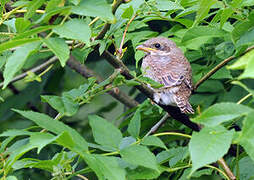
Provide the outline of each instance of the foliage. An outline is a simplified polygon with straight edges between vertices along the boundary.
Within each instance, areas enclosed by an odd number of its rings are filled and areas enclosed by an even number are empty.
[[[254,50],[254,0],[134,0],[130,1],[116,0],[24,0],[20,1],[10,0],[0,0],[0,65],[1,71],[0,116],[0,176],[1,180],[18,179],[75,179],[75,177],[94,179],[122,180],[127,179],[230,179],[229,174],[221,167],[216,167],[211,164],[224,158],[237,179],[253,179],[254,143],[254,130],[253,126],[254,116],[253,106]],[[183,50],[192,67],[194,84],[197,85],[190,101],[196,112],[191,118],[192,122],[198,123],[204,128],[199,132],[194,132],[172,118],[153,134],[147,133],[165,114],[162,108],[152,104],[136,89],[138,85],[148,84],[156,89],[162,85],[142,76],[140,65],[143,54],[134,48],[145,40],[156,36],[170,37]],[[105,52],[124,63],[130,70],[130,74],[135,78],[129,79],[120,68],[112,68],[106,61],[117,63],[109,59]],[[207,74],[207,78],[201,79]]]

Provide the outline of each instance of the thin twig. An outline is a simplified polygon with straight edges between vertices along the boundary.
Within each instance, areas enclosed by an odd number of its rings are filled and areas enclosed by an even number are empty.
[[[133,20],[137,17],[138,14],[135,14],[129,21],[127,24],[124,32],[123,35],[119,49],[117,51],[118,58],[119,56],[121,58],[123,54],[123,50],[122,50],[124,43],[124,39],[125,41],[126,34],[128,30],[129,26]]]
[[[47,61],[33,68],[28,71],[19,75],[18,75],[11,80],[10,83],[13,83],[17,81],[22,79],[28,75],[28,73],[27,72],[32,72],[34,73],[38,71],[42,70],[46,68],[53,63],[58,59],[55,55],[54,57],[51,58]],[[2,83],[4,82],[0,83],[0,88],[3,87],[4,83]]]
[[[96,77],[98,83],[102,82],[103,80],[101,77],[91,70],[87,68],[84,64],[82,64],[75,60],[75,59],[71,54],[69,61],[68,59],[67,64],[70,68],[74,70],[80,74],[84,77],[87,78],[92,77]],[[138,104],[138,102],[134,100],[123,92],[119,90],[115,91],[114,89],[107,92],[109,94],[116,99],[125,105],[130,108],[136,107]]]
[[[155,133],[161,126],[161,125],[165,123],[166,121],[170,116],[168,114],[168,113],[164,115],[161,119],[161,120],[156,123],[149,131],[145,136],[145,137]]]
[[[224,60],[216,66],[203,77],[198,81],[194,87],[194,91],[195,90],[210,77],[220,69],[223,67],[229,62],[235,58],[237,57],[235,56],[232,56],[228,57],[228,58]],[[251,50],[254,49],[254,46],[252,46],[248,48],[243,54],[245,54]]]
[[[236,178],[228,166],[223,158],[222,158],[217,161],[220,166],[222,166],[222,167],[226,173],[227,175],[230,179],[231,180],[236,180]]]

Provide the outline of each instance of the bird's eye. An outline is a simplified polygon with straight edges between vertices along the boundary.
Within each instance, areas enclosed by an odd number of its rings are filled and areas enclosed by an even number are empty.
[[[161,46],[159,43],[156,43],[154,44],[155,48],[159,49]]]

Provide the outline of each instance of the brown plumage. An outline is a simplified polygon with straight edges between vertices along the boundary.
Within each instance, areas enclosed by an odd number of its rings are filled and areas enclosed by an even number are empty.
[[[145,51],[146,53],[142,63],[142,68],[144,72],[144,76],[148,77],[164,85],[164,86],[158,89],[154,89],[155,92],[154,97],[154,101],[161,104],[165,105],[169,105],[178,106],[183,113],[194,113],[192,107],[189,102],[189,98],[191,94],[192,88],[192,75],[190,63],[188,61],[185,57],[180,48],[177,47],[175,43],[167,38],[161,37],[158,37],[147,40],[143,44],[138,46],[137,49]]]

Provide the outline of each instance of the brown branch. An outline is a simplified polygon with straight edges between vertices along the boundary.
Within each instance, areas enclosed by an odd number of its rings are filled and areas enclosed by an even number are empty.
[[[46,68],[53,63],[58,59],[56,56],[55,56],[51,58],[47,61],[29,70],[29,73],[30,72],[34,72],[34,73],[42,70]],[[13,83],[26,77],[27,75],[28,70],[27,72],[25,72],[13,78],[10,82],[11,83]],[[2,83],[4,82],[0,83],[0,88],[3,87],[4,83]]]
[[[231,180],[236,180],[236,178],[228,166],[223,158],[219,159],[217,162],[221,167],[222,165],[222,167],[227,175],[230,179]]]
[[[194,91],[195,90],[210,77],[219,70],[223,67],[229,62],[235,58],[237,57],[235,56],[232,56],[228,57],[228,58],[224,60],[216,66],[203,77],[198,81],[194,87]],[[243,54],[245,54],[251,50],[254,49],[254,46],[252,46],[248,48]]]
[[[134,19],[136,18],[138,14],[135,14],[129,21],[127,24],[123,35],[119,49],[117,51],[118,57],[122,57],[123,53],[122,47],[123,49],[124,42],[126,35],[126,34],[128,30],[129,26]]]
[[[82,64],[75,60],[76,59],[72,56],[70,56],[70,58],[67,62],[67,64],[70,68],[74,70],[80,74],[84,77],[87,78],[92,77],[96,77],[98,83],[102,82],[104,80],[94,72],[86,67],[86,66]],[[138,102],[137,102],[131,98],[123,92],[119,90],[114,90],[114,89],[107,92],[109,94],[116,99],[125,105],[130,108],[136,107],[138,104]]]
[[[96,40],[103,39],[106,33],[109,29],[111,25],[110,23],[106,23],[101,31],[95,39]],[[117,9],[124,1],[125,0],[114,0],[114,3],[112,7],[112,12],[114,15]]]

